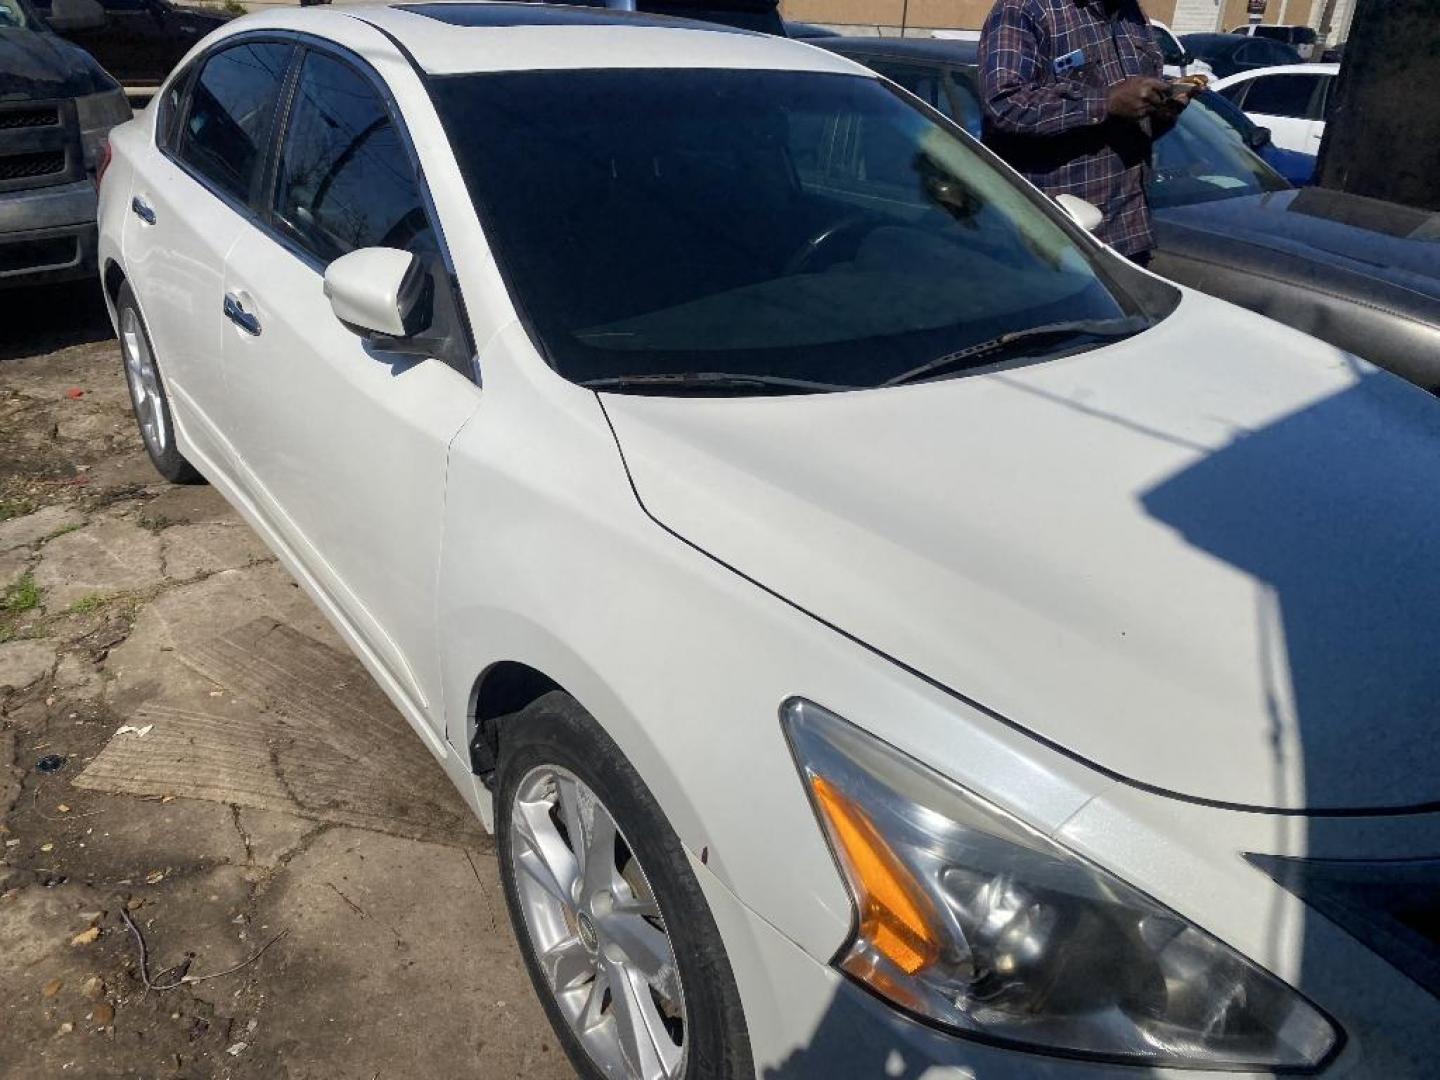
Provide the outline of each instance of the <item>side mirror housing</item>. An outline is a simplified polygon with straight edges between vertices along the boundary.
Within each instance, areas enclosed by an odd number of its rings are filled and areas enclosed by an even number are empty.
[[[429,320],[428,304],[423,303],[429,278],[419,259],[411,253],[389,248],[372,247],[352,251],[332,261],[325,271],[323,289],[337,318],[348,327],[368,337],[409,338],[424,329]]]
[[[1056,196],[1056,201],[1077,224],[1088,232],[1093,232],[1103,222],[1103,214],[1101,210],[1088,201],[1067,193]]]
[[[51,13],[47,21],[51,28],[58,33],[98,29],[106,25],[107,17],[104,8],[95,0],[54,0]]]
[[[1272,143],[1272,135],[1271,130],[1267,127],[1256,127],[1251,132],[1247,141],[1251,149],[1256,150],[1260,150]]]

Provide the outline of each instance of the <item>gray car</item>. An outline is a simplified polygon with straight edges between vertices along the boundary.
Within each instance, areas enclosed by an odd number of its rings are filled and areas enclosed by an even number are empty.
[[[1154,215],[1157,243],[1152,269],[1161,275],[1268,316],[1348,350],[1431,391],[1440,392],[1440,214],[1316,187],[1296,190],[1245,144],[1242,137],[1200,102],[1185,110],[1175,128],[1157,142],[1147,189]],[[851,57],[897,82],[977,137],[983,134],[977,85],[977,46],[968,42],[838,38],[815,41],[815,45]]]
[[[132,112],[121,87],[85,50],[55,35],[23,0],[0,0],[0,288],[92,276],[95,272],[96,174],[109,128],[129,118]]]

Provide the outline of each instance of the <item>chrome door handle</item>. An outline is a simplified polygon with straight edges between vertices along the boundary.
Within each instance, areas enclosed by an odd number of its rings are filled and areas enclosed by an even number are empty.
[[[232,294],[228,294],[224,297],[223,310],[225,316],[242,330],[252,336],[259,336],[261,332],[261,326],[258,318],[254,315],[245,311],[238,299]]]
[[[132,197],[131,208],[132,212],[147,224],[153,225],[156,221],[156,215],[154,211],[146,201],[138,196]]]

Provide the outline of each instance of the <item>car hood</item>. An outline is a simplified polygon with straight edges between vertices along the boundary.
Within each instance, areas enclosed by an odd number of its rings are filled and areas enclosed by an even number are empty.
[[[118,85],[85,50],[53,34],[17,28],[2,28],[0,32],[0,102],[70,98],[110,90]]]
[[[814,396],[717,399],[602,396],[639,500],[656,522],[791,604],[1031,735],[1130,783],[1194,799],[1276,811],[1393,811],[1440,800],[1440,663],[1440,410],[1428,395],[1306,336],[1190,291],[1170,318],[1133,339],[1061,360],[909,387]],[[796,685],[795,693],[824,696],[824,687]]]
[[[1155,212],[1163,247],[1166,229],[1189,228],[1223,235],[1313,262],[1319,272],[1329,266],[1410,291],[1430,300],[1440,300],[1440,214],[1346,193],[1311,187],[1167,208]]]

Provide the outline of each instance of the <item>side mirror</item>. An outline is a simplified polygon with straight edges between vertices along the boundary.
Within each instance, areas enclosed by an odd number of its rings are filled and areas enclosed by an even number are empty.
[[[1056,201],[1065,212],[1082,228],[1091,233],[1104,221],[1102,211],[1091,203],[1072,194],[1062,194],[1056,197]]]
[[[51,28],[59,33],[97,29],[106,26],[107,18],[104,8],[95,0],[53,0],[51,13],[47,21]]]
[[[424,271],[421,261],[411,253],[389,248],[372,247],[355,250],[333,260],[324,273],[323,289],[337,318],[348,327],[364,336],[402,339],[413,336],[428,324],[430,312],[425,302],[429,277]]]
[[[1270,128],[1257,126],[1250,132],[1247,142],[1251,149],[1259,151],[1272,143],[1272,134]]]

